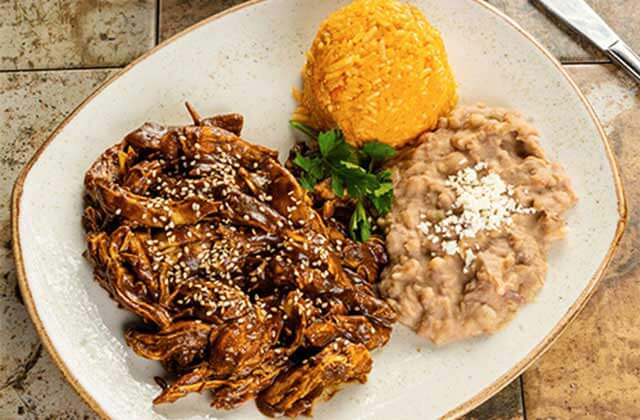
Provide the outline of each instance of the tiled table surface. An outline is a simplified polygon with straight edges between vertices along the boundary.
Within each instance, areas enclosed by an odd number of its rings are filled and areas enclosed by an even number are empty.
[[[0,0],[0,419],[41,418],[94,418],[93,414],[67,384],[40,344],[20,298],[11,252],[9,201],[11,187],[17,175],[29,157],[61,120],[104,79],[157,43],[203,18],[241,2],[237,0],[30,0]],[[610,418],[640,418],[640,323],[636,320],[640,301],[640,237],[638,233],[640,190],[634,182],[640,171],[640,87],[608,63],[607,59],[582,42],[560,30],[526,0],[489,0],[532,33],[562,61],[593,105],[605,127],[621,167],[630,204],[630,223],[619,250],[604,280],[584,311],[545,355],[519,379],[467,417],[475,419]],[[589,0],[591,4],[636,50],[640,50],[640,0]]]

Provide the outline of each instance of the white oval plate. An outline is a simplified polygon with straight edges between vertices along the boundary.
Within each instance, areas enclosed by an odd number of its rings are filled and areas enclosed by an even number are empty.
[[[299,71],[318,24],[332,11],[348,2],[344,0],[269,0],[250,3],[201,23],[161,45],[114,77],[82,104],[56,131],[34,157],[17,182],[13,197],[14,245],[22,292],[33,319],[49,351],[74,387],[99,414],[121,419],[176,418],[251,418],[260,417],[252,402],[233,412],[213,412],[207,405],[207,395],[194,395],[169,406],[152,407],[151,401],[159,390],[152,378],[162,372],[159,364],[138,358],[123,343],[123,329],[130,316],[117,308],[93,279],[90,267],[81,257],[85,244],[80,222],[84,172],[98,154],[144,122],[185,123],[188,119],[182,104],[187,98],[204,114],[236,111],[246,116],[245,138],[286,152],[293,139],[286,122],[294,106],[290,93],[292,85],[299,83]],[[479,101],[520,110],[542,131],[541,140],[550,157],[563,163],[581,200],[569,215],[569,238],[551,250],[547,283],[535,302],[524,308],[507,328],[494,336],[435,349],[399,326],[389,344],[374,356],[374,368],[367,385],[347,387],[329,402],[317,405],[315,416],[324,419],[424,419],[462,414],[490,397],[527,367],[556,337],[587,300],[615,248],[625,222],[624,197],[614,162],[601,129],[588,104],[556,61],[528,35],[497,11],[477,1],[421,0],[415,2],[442,32],[459,85],[461,103]]]

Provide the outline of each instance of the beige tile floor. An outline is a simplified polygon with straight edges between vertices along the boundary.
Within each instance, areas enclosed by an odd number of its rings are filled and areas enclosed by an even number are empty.
[[[93,414],[65,382],[40,344],[19,297],[10,247],[9,197],[12,184],[25,162],[59,122],[107,76],[154,45],[203,18],[239,3],[244,0],[29,0],[0,0],[0,419],[93,418]],[[574,36],[565,34],[526,0],[488,0],[530,31],[563,61],[591,102],[605,126],[621,166],[630,202],[630,223],[619,251],[605,280],[584,311],[554,346],[525,374],[492,399],[468,415],[469,419],[618,418],[640,417],[640,325],[637,321],[636,309],[640,303],[640,237],[638,233],[640,190],[633,182],[640,170],[640,93],[637,85],[610,65],[602,64],[608,60]],[[640,3],[636,0],[588,0],[618,31],[631,45],[640,49]]]

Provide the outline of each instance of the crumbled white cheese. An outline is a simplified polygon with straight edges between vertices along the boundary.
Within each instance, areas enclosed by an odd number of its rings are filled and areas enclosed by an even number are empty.
[[[471,249],[467,248],[465,251],[464,256],[464,267],[463,271],[466,273],[469,269],[474,260],[475,260],[476,256]]]
[[[481,162],[474,166],[465,168],[446,180],[445,185],[454,191],[456,198],[452,208],[447,211],[444,218],[435,224],[424,220],[416,226],[434,244],[441,243],[441,250],[449,255],[459,254],[464,259],[466,272],[475,259],[475,255],[471,249],[464,250],[460,249],[459,241],[466,238],[474,238],[479,232],[495,230],[504,224],[508,225],[512,223],[512,214],[530,214],[535,213],[535,209],[521,206],[513,198],[513,189],[496,173],[490,172],[481,177],[478,172],[488,169],[487,163]]]
[[[417,227],[423,234],[428,235],[429,233],[429,222],[423,222],[425,221],[418,223]]]
[[[449,241],[443,241],[441,246],[442,246],[443,251],[447,253],[449,255],[455,255],[458,251],[458,245],[456,241],[452,240],[447,240]]]

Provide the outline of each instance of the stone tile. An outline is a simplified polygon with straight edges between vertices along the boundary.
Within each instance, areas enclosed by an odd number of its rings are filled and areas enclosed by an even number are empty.
[[[74,418],[82,418],[88,411],[66,382],[43,350],[18,292],[11,250],[10,216],[9,211],[11,188],[19,172],[38,146],[42,143],[63,118],[113,71],[108,70],[90,71],[85,69],[72,71],[4,73],[0,75],[0,177],[0,418],[26,418],[65,417],[64,412]]]
[[[99,418],[84,402],[65,380],[62,374],[45,350],[21,382],[14,384],[13,388],[18,398],[25,407],[26,411],[36,419],[95,419]]]
[[[160,0],[160,39],[164,40],[205,18],[248,0]]]
[[[115,66],[124,65],[144,52],[155,44],[156,0],[32,0],[0,0],[0,70],[10,70]]]
[[[9,195],[15,176],[32,155],[35,150],[62,120],[70,112],[104,80],[115,71],[111,70],[72,70],[68,71],[21,72],[0,74],[0,137],[0,203],[0,219],[6,219],[8,215],[8,206],[4,198]]]
[[[580,37],[568,31],[563,25],[534,6],[532,0],[486,0],[491,4],[503,11],[536,37],[543,44],[559,59],[566,62],[576,62],[609,61],[606,57]],[[637,24],[640,19],[640,9],[636,0],[586,0],[621,37],[637,50],[640,50],[640,33],[637,29]],[[557,25],[562,26],[561,30]]]
[[[486,0],[503,11],[530,32],[548,48],[559,59],[569,62],[590,62],[594,61],[607,62],[607,58],[580,37],[566,30],[563,25],[534,6],[530,0]],[[219,0],[215,1],[199,0],[160,0],[160,39],[164,40],[191,25],[211,15],[247,0]],[[640,32],[635,30],[635,22],[640,18],[640,8],[633,6],[637,0],[621,0],[614,2],[606,0],[587,0],[596,11],[633,47],[640,50]],[[635,14],[638,19],[634,19]]]
[[[527,415],[529,419],[551,418],[566,419],[638,418],[640,414],[640,326],[638,320],[638,308],[640,301],[640,186],[636,181],[640,168],[640,143],[637,138],[640,131],[640,87],[611,66],[571,66],[570,71],[593,105],[604,125],[620,165],[629,203],[630,216],[629,225],[607,275],[584,310],[562,335],[558,341],[524,376],[524,401]]]
[[[32,325],[28,315],[22,303],[14,296],[10,297],[4,298],[0,301],[0,337],[2,337],[2,342],[0,345],[0,383],[3,386],[10,386],[18,381],[25,371],[25,367],[40,351],[40,341]],[[15,281],[12,279],[11,284]]]
[[[19,420],[28,419],[32,416],[28,411],[25,405],[20,399],[17,391],[12,388],[0,391],[0,418],[8,420]]]
[[[524,420],[524,415],[521,395],[521,387],[520,378],[518,378],[492,398],[463,417],[461,420]]]

